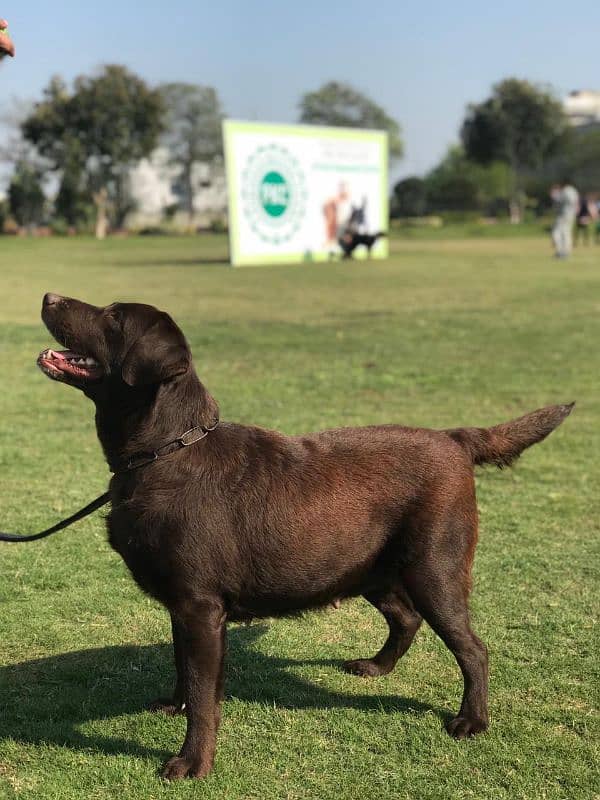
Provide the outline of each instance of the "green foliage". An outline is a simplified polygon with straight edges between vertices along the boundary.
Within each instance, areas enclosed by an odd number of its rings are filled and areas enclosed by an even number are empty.
[[[54,210],[59,219],[65,220],[69,226],[77,227],[90,222],[93,216],[93,205],[90,198],[90,194],[85,185],[85,175],[76,163],[63,168],[59,189],[54,202]]]
[[[593,130],[571,131],[560,153],[548,161],[538,175],[548,185],[555,182],[566,180],[573,183],[581,192],[597,192],[600,188],[600,130]]]
[[[388,115],[384,109],[363,93],[345,83],[332,81],[325,84],[315,91],[305,93],[300,100],[300,122],[309,124],[382,130],[387,131],[389,138],[389,150],[391,158],[400,158],[404,150],[399,123]]]
[[[77,77],[71,91],[60,78],[53,78],[44,92],[44,96],[22,124],[23,134],[51,164],[54,169],[63,172],[62,196],[59,203],[59,213],[75,225],[81,214],[81,203],[90,202],[95,191],[106,190],[118,225],[128,209],[127,176],[130,167],[154,150],[162,127],[163,101],[160,92],[149,88],[143,80],[122,66],[109,64],[98,75]]]
[[[479,163],[488,164],[494,161],[504,162],[517,173],[539,169],[545,159],[558,151],[563,143],[567,128],[567,121],[560,101],[549,91],[523,80],[508,78],[494,86],[491,97],[481,103],[470,105],[462,127],[461,135],[467,157]]]
[[[166,110],[165,128],[162,139],[169,152],[170,161],[181,169],[179,184],[186,209],[191,217],[194,212],[194,194],[196,189],[193,178],[194,165],[198,163],[211,163],[223,155],[222,131],[221,124],[224,116],[220,100],[215,88],[185,83],[171,83],[162,86],[160,90]]]
[[[455,169],[455,163],[449,164],[443,162],[428,175],[427,182],[429,209],[433,211],[464,211],[477,209],[480,204],[480,195],[479,188],[473,176]]]
[[[171,83],[161,86],[160,90],[166,111],[165,125],[162,140],[168,148],[173,162],[179,164],[210,161],[223,154],[222,131],[221,126],[224,115],[217,92],[214,88],[199,85],[183,83]]]
[[[391,206],[391,217],[421,217],[426,213],[427,205],[427,186],[425,180],[417,176],[413,176],[402,180],[395,184],[393,191]]]
[[[210,221],[209,228],[211,232],[216,234],[223,233],[227,233],[228,227],[226,222],[221,218],[215,218]]]
[[[61,217],[54,217],[50,223],[49,227],[53,235],[58,236],[65,236],[69,234],[69,230],[71,226],[67,220]]]
[[[411,177],[399,182],[394,188],[391,205],[392,217],[416,217],[425,214],[455,213],[481,215],[499,215],[506,211],[511,184],[509,168],[500,162],[481,165],[467,159],[463,147],[455,146],[450,148],[441,162],[423,178]]]
[[[461,136],[467,157],[480,164],[488,164],[497,160],[509,166],[512,182],[509,201],[511,217],[514,221],[520,221],[523,216],[526,198],[524,191],[524,177],[539,171],[545,160],[564,149],[568,134],[568,123],[561,104],[550,91],[523,80],[508,78],[494,86],[491,97],[481,103],[470,106],[461,130]]]
[[[45,201],[45,197],[42,185],[42,177],[38,169],[25,161],[18,161],[8,188],[8,201],[10,212],[18,224],[23,227],[27,227],[39,224],[43,216]]]
[[[483,213],[495,213],[506,207],[510,189],[509,169],[503,163],[495,162],[485,165],[476,164],[468,159],[462,147],[452,147],[438,166],[428,173],[426,182],[429,212],[452,211],[479,211]]]

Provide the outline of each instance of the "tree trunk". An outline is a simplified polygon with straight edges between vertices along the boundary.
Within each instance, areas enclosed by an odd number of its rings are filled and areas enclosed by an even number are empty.
[[[511,224],[520,224],[522,220],[522,211],[520,199],[518,195],[510,198],[509,204],[509,212],[510,220]]]
[[[93,199],[96,206],[96,214],[95,235],[97,239],[104,239],[107,234],[109,225],[108,216],[108,193],[105,187],[103,188],[93,194]]]
[[[185,170],[185,184],[186,200],[188,216],[188,222],[190,231],[193,225],[195,213],[194,201],[193,178],[193,162],[186,165]]]
[[[511,155],[510,164],[510,176],[509,199],[509,216],[511,224],[521,224],[523,217],[523,194],[521,190],[521,183],[516,158]]]

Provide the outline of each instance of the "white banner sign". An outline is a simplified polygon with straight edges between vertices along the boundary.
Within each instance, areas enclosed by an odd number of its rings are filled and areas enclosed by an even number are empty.
[[[352,255],[356,257],[386,257],[388,240],[381,236],[388,228],[387,134],[379,131],[299,125],[276,125],[257,123],[224,121],[224,136],[229,202],[229,223],[231,260],[234,265],[324,260],[342,257],[353,244]]]

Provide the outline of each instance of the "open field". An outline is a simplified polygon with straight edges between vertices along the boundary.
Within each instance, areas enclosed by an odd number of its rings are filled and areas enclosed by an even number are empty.
[[[598,739],[598,589],[600,576],[598,483],[600,442],[600,248],[578,251],[570,263],[552,261],[544,239],[394,241],[389,262],[233,270],[218,262],[227,255],[222,237],[109,240],[0,240],[1,309],[0,314],[0,528],[24,532],[35,531],[72,512],[104,490],[108,475],[94,432],[91,405],[73,389],[47,381],[34,365],[38,351],[52,343],[38,316],[42,293],[51,290],[103,304],[118,299],[151,302],[170,311],[190,338],[198,372],[220,403],[222,417],[297,432],[332,426],[392,422],[433,427],[494,424],[548,403],[578,400],[574,413],[550,439],[527,452],[513,470],[478,472],[481,535],[475,565],[473,612],[475,630],[489,646],[491,667],[491,729],[473,741],[451,741],[441,726],[460,703],[462,681],[452,656],[425,625],[393,675],[369,681],[344,674],[338,667],[342,659],[374,654],[386,635],[380,616],[361,600],[299,618],[231,627],[224,712],[214,773],[203,782],[164,783],[156,776],[161,763],[180,746],[186,723],[145,713],[144,704],[170,686],[172,673],[167,614],[138,590],[107,543],[100,513],[43,542],[21,545],[0,544],[0,797],[33,800],[195,798],[210,800],[315,800],[480,798],[487,800],[594,798],[600,795]]]

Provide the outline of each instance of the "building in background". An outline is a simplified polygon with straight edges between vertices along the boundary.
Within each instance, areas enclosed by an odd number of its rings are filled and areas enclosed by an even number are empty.
[[[170,220],[178,227],[208,228],[216,222],[222,223],[226,220],[227,210],[227,191],[224,166],[222,162],[195,164],[192,178],[194,189],[194,215],[191,221],[184,205],[179,176],[181,170],[170,162],[168,152],[163,146],[155,150],[150,158],[141,160],[131,171],[129,190],[136,209],[130,214],[127,221],[128,227],[141,228],[158,225],[166,220]]]
[[[600,91],[594,90],[575,90],[570,92],[564,101],[564,109],[571,125],[576,128],[587,131],[593,129],[600,129]]]

